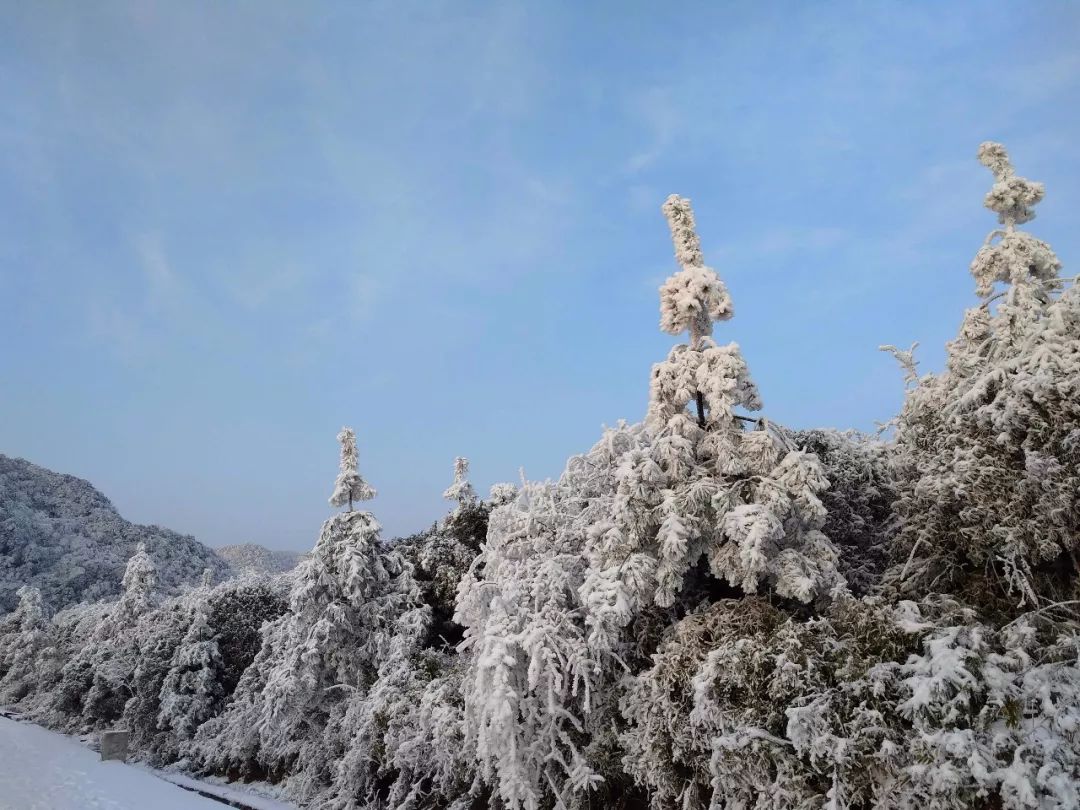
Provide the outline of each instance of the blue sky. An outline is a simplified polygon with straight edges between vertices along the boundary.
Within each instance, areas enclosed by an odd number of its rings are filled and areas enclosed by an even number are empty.
[[[980,204],[991,177],[973,158],[980,140],[1006,142],[1021,174],[1048,183],[1033,231],[1054,246],[1070,272],[1080,266],[1080,3],[531,3],[1,2],[0,16],[0,451],[94,481],[130,519],[170,526],[213,544],[256,541],[276,548],[308,548],[325,516],[337,462],[336,431],[345,423],[358,430],[362,471],[381,493],[371,506],[391,536],[419,530],[441,514],[455,454],[472,458],[474,483],[556,476],[568,456],[592,446],[603,425],[644,415],[649,369],[674,342],[658,331],[657,286],[675,267],[660,204],[673,191],[693,199],[706,257],[730,285],[737,314],[716,336],[741,343],[771,418],[795,426],[872,427],[899,407],[902,378],[877,345],[922,341],[923,368],[935,369],[975,288],[966,266],[995,220]]]

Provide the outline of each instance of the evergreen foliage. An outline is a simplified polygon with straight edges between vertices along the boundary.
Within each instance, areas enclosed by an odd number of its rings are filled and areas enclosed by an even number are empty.
[[[158,583],[159,557],[151,543],[130,556],[117,600],[64,607],[50,617],[42,590],[20,587],[14,611],[0,617],[0,698],[55,729],[84,732],[125,724],[142,759],[229,778],[275,782],[305,807],[417,810],[585,810],[818,810],[1080,810],[1080,596],[1077,573],[1080,409],[1080,299],[1048,246],[1023,232],[1045,190],[1016,174],[1002,146],[983,143],[978,156],[996,178],[986,203],[1001,223],[971,264],[981,304],[968,311],[941,374],[919,375],[913,349],[888,348],[904,368],[907,393],[892,442],[833,430],[791,431],[757,414],[763,403],[737,344],[717,345],[712,326],[733,316],[731,295],[704,258],[689,200],[672,195],[664,205],[680,269],[660,289],[661,329],[689,337],[653,368],[647,414],[640,424],[617,423],[552,481],[495,485],[484,501],[468,481],[468,460],[456,458],[448,515],[420,534],[386,543],[373,513],[352,508],[375,494],[358,472],[355,433],[341,430],[341,467],[330,503],[347,508],[326,520],[313,550],[293,572],[269,574],[272,557],[245,546],[234,555],[250,573],[213,585],[221,570],[178,594]]]
[[[1075,599],[1080,533],[1080,291],[1057,276],[1061,264],[1047,245],[1015,227],[1034,218],[1033,206],[1043,198],[1043,186],[1016,175],[1001,144],[983,143],[978,158],[994,172],[995,183],[985,202],[1006,228],[992,232],[970,267],[983,303],[966,312],[958,337],[949,343],[947,367],[941,374],[921,376],[912,386],[897,424],[895,460],[900,527],[897,568],[890,579],[906,594],[930,587],[963,593],[980,604],[1039,606],[1041,599]],[[995,283],[1005,287],[995,296]]]

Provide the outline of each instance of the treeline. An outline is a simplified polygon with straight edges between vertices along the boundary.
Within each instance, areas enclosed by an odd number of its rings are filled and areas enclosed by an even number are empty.
[[[164,601],[155,598],[153,563],[143,551],[130,560],[120,601],[78,606],[49,617],[38,593],[29,587],[0,626],[0,697],[49,725],[74,732],[129,725],[141,756],[201,773],[279,784],[299,802],[318,808],[651,808],[659,810],[834,808],[916,810],[1080,808],[1080,296],[1049,246],[1017,227],[1031,220],[1044,187],[1017,175],[1001,145],[986,143],[978,153],[995,178],[985,202],[1001,222],[971,263],[979,301],[966,312],[942,373],[920,375],[912,352],[889,347],[904,368],[908,393],[888,442],[851,432],[789,430],[760,416],[761,398],[737,343],[717,344],[712,327],[734,314],[728,289],[704,260],[689,200],[673,196],[664,205],[680,269],[661,287],[661,329],[688,338],[652,369],[649,410],[643,423],[612,427],[555,481],[496,486],[484,500],[469,485],[465,459],[455,463],[451,513],[422,535],[387,543],[373,515],[354,506],[376,494],[359,473],[354,433],[343,430],[341,468],[330,502],[342,510],[326,521],[311,555],[291,574],[205,585]]]

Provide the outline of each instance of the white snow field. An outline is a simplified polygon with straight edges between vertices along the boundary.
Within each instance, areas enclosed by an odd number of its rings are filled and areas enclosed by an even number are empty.
[[[182,788],[141,768],[113,761],[101,762],[98,754],[72,739],[41,727],[0,717],[0,810],[224,810],[228,805]],[[289,805],[174,776],[167,775],[197,789],[216,792],[256,810],[288,810]]]

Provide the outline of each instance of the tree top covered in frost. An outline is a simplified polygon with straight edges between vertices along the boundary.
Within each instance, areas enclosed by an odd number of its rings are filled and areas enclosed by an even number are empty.
[[[733,314],[732,302],[724,283],[714,271],[705,265],[690,200],[671,194],[662,207],[670,228],[676,257],[681,269],[667,280],[661,288],[661,329],[668,334],[677,335],[689,330],[691,347],[696,346],[698,338],[711,335],[713,321],[730,319]]]
[[[443,493],[444,499],[456,501],[460,508],[476,502],[477,498],[475,490],[468,479],[469,461],[464,457],[456,457],[454,464],[454,479],[452,483]]]
[[[1017,231],[1016,226],[1030,221],[1035,218],[1034,206],[1042,200],[1045,193],[1044,185],[1017,175],[1004,147],[995,142],[985,142],[979,146],[978,159],[993,172],[995,181],[984,202],[986,207],[997,213],[999,222],[1006,227],[1004,231],[996,230],[991,233],[971,264],[971,271],[977,282],[977,293],[984,298],[992,295],[995,283],[1019,283],[1029,280],[1048,281],[1057,277],[1062,264],[1048,244],[1024,232]]]
[[[350,427],[343,427],[337,438],[341,445],[340,470],[335,483],[335,487],[329,501],[332,506],[339,507],[347,505],[351,511],[353,502],[373,499],[377,492],[362,478],[358,471],[358,457],[355,432]]]

